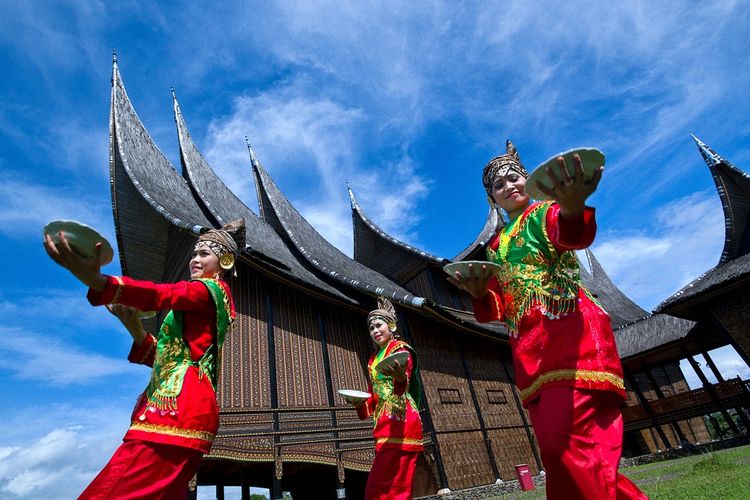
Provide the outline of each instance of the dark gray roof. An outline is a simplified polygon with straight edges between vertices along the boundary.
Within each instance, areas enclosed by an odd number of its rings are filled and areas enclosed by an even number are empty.
[[[727,262],[750,252],[750,175],[737,168],[693,135],[694,139],[703,158],[711,171],[722,205],[725,217],[725,243],[719,264],[723,264]]]
[[[448,260],[425,252],[393,238],[380,228],[366,216],[356,199],[351,189],[348,189],[352,210],[354,241],[354,260],[384,275],[400,284],[404,283],[429,264],[441,267],[449,262]]]
[[[335,288],[321,280],[300,263],[277,233],[246,206],[219,178],[205,160],[192,140],[176,99],[173,93],[175,116],[184,175],[188,180],[209,218],[213,219],[218,227],[239,218],[244,218],[246,225],[246,247],[243,253],[254,263],[272,274],[285,276],[304,286],[310,287],[349,302],[356,303],[357,301],[345,295]]]
[[[613,329],[644,317],[649,314],[629,298],[613,283],[592,252],[586,248],[585,253],[590,265],[591,271],[590,273],[586,265],[581,265],[581,280],[583,284],[599,301],[610,316]]]
[[[496,210],[490,207],[487,218],[484,226],[474,241],[451,260],[455,261],[476,260],[486,260],[485,248],[487,244],[497,233],[504,225],[503,221],[499,217]]]
[[[750,254],[747,254],[711,269],[690,283],[658,305],[655,311],[671,314],[678,314],[682,316],[689,315],[690,311],[688,306],[696,301],[705,299],[709,296],[718,295],[731,292],[735,287],[747,283],[750,278]]]
[[[189,187],[154,143],[136,113],[127,95],[115,59],[113,66],[110,124],[110,169],[113,209],[122,269],[124,273],[137,278],[156,280],[161,279],[168,248],[168,234],[171,226],[196,235],[203,229],[213,227],[194,199]]]
[[[425,298],[415,296],[381,274],[348,257],[322,237],[302,216],[284,196],[255,157],[251,156],[262,218],[288,239],[305,259],[316,269],[328,278],[370,296],[384,296],[399,304],[420,308]]]
[[[620,358],[628,358],[684,338],[694,330],[696,323],[664,314],[655,314],[624,325],[614,331]]]

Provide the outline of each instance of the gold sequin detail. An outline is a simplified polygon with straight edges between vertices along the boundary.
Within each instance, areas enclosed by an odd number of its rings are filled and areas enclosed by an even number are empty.
[[[566,369],[551,371],[543,374],[536,378],[529,387],[520,390],[521,399],[525,400],[541,388],[544,384],[555,381],[566,380],[582,380],[592,382],[604,382],[612,384],[618,389],[624,390],[624,383],[622,378],[614,374],[607,372],[588,370]]]

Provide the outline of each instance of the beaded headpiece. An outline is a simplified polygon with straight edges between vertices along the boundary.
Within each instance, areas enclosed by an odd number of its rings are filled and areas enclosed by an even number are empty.
[[[387,323],[389,327],[394,332],[396,328],[396,314],[393,304],[386,298],[382,297],[378,297],[378,308],[369,312],[367,320],[368,325],[374,319],[380,319]]]
[[[482,181],[488,195],[491,198],[493,180],[498,176],[504,176],[513,171],[524,177],[530,176],[521,162],[519,155],[515,147],[510,140],[506,140],[506,154],[498,156],[488,162],[483,171]]]
[[[220,229],[210,229],[200,234],[196,246],[207,246],[219,259],[219,263],[222,269],[229,270],[234,267],[236,259],[239,255],[239,250],[240,246],[244,247],[245,243],[245,219],[238,219],[227,224]]]

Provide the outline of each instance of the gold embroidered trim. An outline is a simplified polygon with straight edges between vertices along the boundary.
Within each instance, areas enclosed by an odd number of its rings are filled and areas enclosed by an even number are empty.
[[[122,277],[118,276],[113,276],[113,277],[117,282],[117,288],[114,295],[112,300],[111,303],[118,303],[119,298],[122,292],[122,291],[124,284]]]
[[[500,308],[501,300],[497,293],[492,290],[488,290],[490,294],[491,300],[493,303],[497,317],[498,321],[503,321],[505,316],[504,311]]]
[[[599,371],[570,369],[558,370],[545,373],[536,378],[530,386],[520,391],[521,400],[525,400],[541,388],[541,386],[549,382],[563,380],[582,380],[594,382],[606,382],[615,386],[616,388],[624,390],[624,383],[622,378],[611,373]]]
[[[213,442],[216,434],[205,431],[199,431],[170,426],[137,422],[131,422],[130,430],[154,433],[177,437],[202,440],[209,442]]]
[[[151,338],[151,341],[150,345],[148,349],[140,359],[139,362],[140,364],[144,364],[145,360],[149,357],[154,350],[156,346],[156,340],[154,336],[150,334],[147,336]]]
[[[376,440],[377,444],[389,443],[411,445],[423,445],[423,439],[396,438],[386,437],[381,437]]]

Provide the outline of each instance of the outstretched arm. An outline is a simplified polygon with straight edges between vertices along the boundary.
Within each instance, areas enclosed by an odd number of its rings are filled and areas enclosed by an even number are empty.
[[[64,232],[60,231],[58,236],[60,241],[57,245],[49,234],[45,234],[45,239],[44,243],[45,249],[50,258],[63,267],[69,270],[77,279],[90,288],[99,291],[103,291],[106,286],[107,281],[106,277],[102,274],[100,268],[102,245],[100,242],[95,244],[92,257],[87,258],[80,255],[71,248],[65,236]]]

